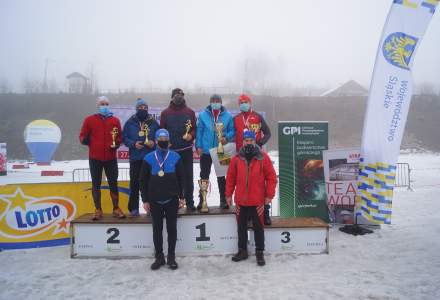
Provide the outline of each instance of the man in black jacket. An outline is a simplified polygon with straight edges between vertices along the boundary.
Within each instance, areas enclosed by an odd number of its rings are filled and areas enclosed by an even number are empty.
[[[173,270],[178,268],[175,258],[175,249],[177,237],[177,218],[178,208],[183,206],[183,187],[184,183],[183,166],[180,155],[176,152],[168,149],[169,145],[169,134],[167,130],[163,129],[159,129],[156,133],[156,138],[157,150],[146,155],[142,164],[140,175],[140,181],[142,196],[143,206],[146,211],[151,213],[153,229],[153,239],[155,250],[155,260],[151,266],[151,270],[156,270],[165,264],[165,260],[163,250],[163,219],[165,216],[166,220],[168,239],[168,247],[167,264]]]

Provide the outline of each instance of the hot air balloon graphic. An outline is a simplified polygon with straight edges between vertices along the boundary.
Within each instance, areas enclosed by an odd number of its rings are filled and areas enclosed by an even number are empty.
[[[24,139],[27,146],[32,156],[34,161],[38,164],[48,164],[51,160],[61,139],[61,131],[59,127],[53,122],[48,120],[34,120],[26,126],[24,133]]]

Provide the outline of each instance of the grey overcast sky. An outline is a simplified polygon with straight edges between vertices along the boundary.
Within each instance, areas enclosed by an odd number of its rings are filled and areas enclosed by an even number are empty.
[[[149,84],[155,87],[169,87],[175,85],[221,86],[228,81],[238,81],[245,57],[261,58],[273,65],[271,77],[298,86],[317,86],[330,87],[353,78],[368,87],[370,81],[379,40],[392,0],[273,0],[269,1],[247,0],[224,0],[220,1],[200,0],[18,0],[0,0],[0,79],[5,77],[15,90],[19,90],[25,77],[42,80],[44,72],[45,59],[49,59],[48,78],[55,78],[60,85],[64,84],[65,76],[74,71],[88,75],[93,64],[101,88],[111,89],[137,87],[142,88]],[[440,88],[440,16],[437,10],[418,50],[414,64],[413,73],[416,85],[427,81]]]

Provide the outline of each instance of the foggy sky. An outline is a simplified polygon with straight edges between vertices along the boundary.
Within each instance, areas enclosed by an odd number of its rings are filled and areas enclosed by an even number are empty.
[[[256,1],[226,0],[219,1],[201,0],[159,0],[155,1],[139,0],[62,0],[0,0],[0,78],[6,78],[16,91],[21,89],[24,77],[43,80],[45,60],[49,58],[48,79],[56,79],[61,87],[67,75],[75,70],[89,76],[92,65],[101,89],[129,88],[185,86],[191,85],[210,86],[222,86],[226,82],[240,81],[245,58],[260,58],[272,65],[268,74],[271,80],[285,81],[298,86],[318,86],[331,87],[353,78],[368,88],[381,32],[392,0],[315,0],[311,1],[287,0]],[[440,16],[437,10],[415,57],[413,72],[415,83],[429,82],[440,88]]]

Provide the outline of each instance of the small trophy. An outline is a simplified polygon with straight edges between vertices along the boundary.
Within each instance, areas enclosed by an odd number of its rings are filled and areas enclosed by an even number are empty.
[[[250,124],[249,126],[251,131],[253,131],[256,135],[259,131],[261,126],[260,124]]]
[[[183,139],[187,140],[186,139],[188,138],[189,134],[189,132],[192,126],[191,121],[192,120],[187,120],[187,122],[185,124],[186,129],[185,130],[185,134],[183,135]]]
[[[223,127],[224,127],[223,123],[217,123],[215,124],[218,141],[217,152],[217,154],[224,154],[224,150],[223,145],[221,141],[223,137]]]
[[[207,195],[209,184],[209,180],[205,179],[200,179],[198,182],[199,184],[201,196],[202,205],[201,206],[200,212],[203,213],[208,213],[209,211],[209,209],[207,205]]]
[[[148,136],[149,134],[149,128],[147,124],[144,124],[143,129],[144,134],[145,136],[145,140],[144,144],[147,145],[149,142]]]
[[[112,143],[111,147],[114,148],[116,148],[116,138],[118,135],[118,128],[116,127],[114,127],[111,132],[112,139]]]

